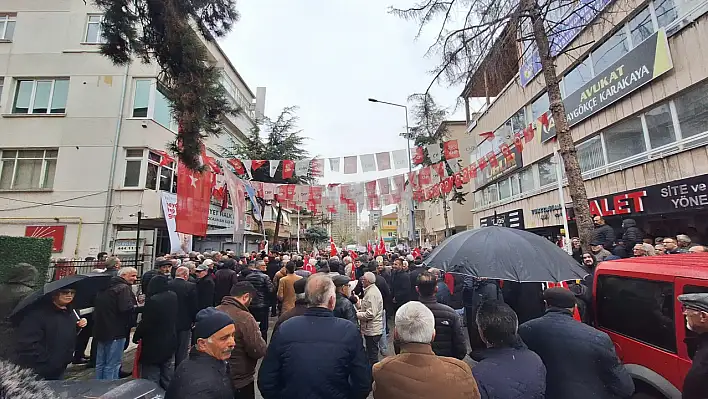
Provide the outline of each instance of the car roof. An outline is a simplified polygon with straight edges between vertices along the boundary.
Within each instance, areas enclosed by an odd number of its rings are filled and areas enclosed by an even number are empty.
[[[607,261],[600,263],[597,267],[596,274],[610,274],[614,271],[620,271],[638,273],[644,273],[650,275],[656,275],[678,277],[704,279],[708,279],[708,254],[700,253],[689,253],[685,254],[678,254],[654,256],[640,257]]]

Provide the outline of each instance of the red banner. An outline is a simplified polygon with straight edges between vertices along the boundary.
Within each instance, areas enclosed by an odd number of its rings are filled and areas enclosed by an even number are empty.
[[[433,166],[432,167],[435,171],[441,180],[445,178],[447,174],[446,171],[445,163],[444,162],[440,162],[436,164],[431,165]]]
[[[52,252],[62,252],[64,242],[66,227],[65,225],[41,226],[34,225],[25,227],[25,237],[42,238],[49,238],[53,239],[52,248]]]
[[[418,183],[421,185],[428,185],[432,183],[431,175],[431,171],[429,166],[427,166],[423,168],[418,172]]]
[[[211,192],[211,172],[200,173],[191,171],[184,165],[181,162],[178,167],[177,200],[176,231],[197,236],[206,236]]]
[[[424,149],[421,147],[415,147],[415,152],[412,158],[412,160],[413,164],[417,165],[423,163],[424,159],[425,159],[424,154]]]
[[[443,146],[444,156],[446,160],[458,158],[460,157],[458,142],[457,140],[444,141]]]
[[[282,160],[281,165],[282,163],[282,175],[283,179],[288,179],[292,178],[294,171],[295,165],[294,161],[290,160]]]

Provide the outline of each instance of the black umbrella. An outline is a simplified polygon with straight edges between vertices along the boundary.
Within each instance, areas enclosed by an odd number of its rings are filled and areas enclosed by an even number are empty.
[[[44,299],[49,297],[55,291],[66,288],[76,289],[76,295],[71,305],[72,308],[79,309],[89,307],[96,294],[103,289],[107,288],[112,275],[105,273],[100,273],[90,272],[92,273],[71,275],[46,284],[40,289],[25,297],[13,310],[9,317],[16,320],[17,317]]]
[[[542,237],[527,231],[502,227],[492,226],[461,232],[448,238],[431,252],[424,262],[425,265],[438,268],[450,272],[487,278],[523,282],[557,282],[584,278],[587,273],[571,256],[554,244]]]

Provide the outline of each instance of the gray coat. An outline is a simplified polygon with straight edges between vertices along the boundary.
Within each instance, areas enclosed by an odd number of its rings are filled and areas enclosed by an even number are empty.
[[[33,292],[37,278],[38,272],[35,267],[28,264],[20,263],[10,268],[7,273],[7,282],[0,284],[0,359],[10,359],[14,352],[12,347],[14,328],[11,322],[7,318],[20,301]]]

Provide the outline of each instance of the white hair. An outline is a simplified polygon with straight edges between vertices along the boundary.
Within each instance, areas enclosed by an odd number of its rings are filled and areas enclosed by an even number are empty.
[[[682,234],[680,234],[676,236],[677,242],[686,243],[684,244],[689,244],[691,243],[691,239],[689,236]]]
[[[176,275],[185,277],[189,275],[189,268],[188,268],[184,266],[180,266],[176,271]]]
[[[330,275],[318,273],[308,278],[306,285],[305,295],[309,305],[313,307],[327,307],[332,297],[336,297],[336,289]]]
[[[118,270],[117,275],[120,277],[130,273],[137,273],[138,272],[136,268],[132,267],[123,267]]]
[[[374,284],[376,281],[376,276],[371,272],[366,272],[365,274],[364,272],[364,277],[369,283]]]
[[[347,256],[343,258],[343,262],[346,264],[348,264],[352,263],[352,258],[348,256]]]
[[[414,301],[410,301],[399,308],[395,315],[395,331],[401,343],[421,343],[428,344],[432,341],[435,330],[435,320],[431,310],[420,302]]]

